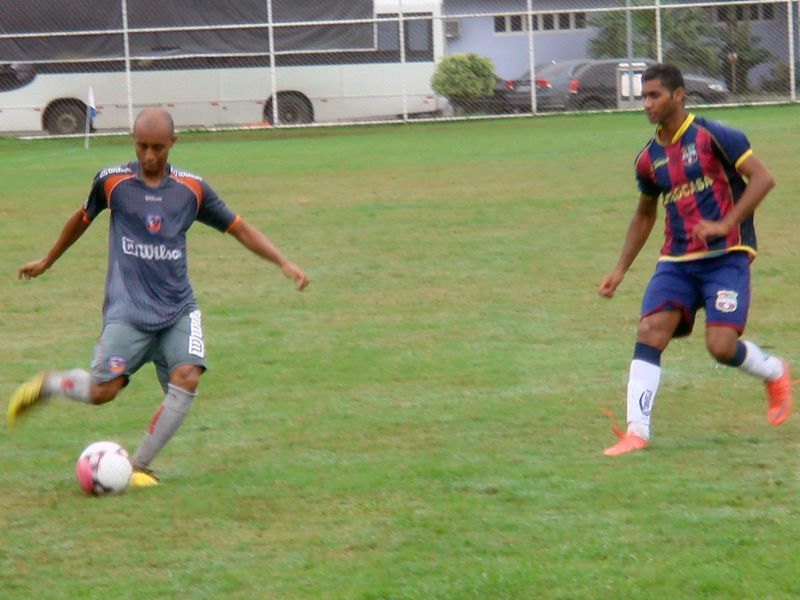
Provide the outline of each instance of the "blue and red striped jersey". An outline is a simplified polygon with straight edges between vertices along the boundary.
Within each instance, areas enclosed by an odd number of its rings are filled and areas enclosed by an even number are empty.
[[[661,199],[665,208],[665,240],[659,260],[686,261],[741,250],[755,256],[757,247],[752,214],[725,237],[708,240],[707,244],[691,240],[691,230],[701,220],[716,221],[721,219],[730,211],[741,196],[747,184],[736,168],[752,153],[746,134],[716,122],[689,114],[669,144],[661,143],[657,132],[635,159],[636,178],[642,195]]]

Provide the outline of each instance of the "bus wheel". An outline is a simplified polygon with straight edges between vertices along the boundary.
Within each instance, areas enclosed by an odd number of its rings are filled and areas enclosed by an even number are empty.
[[[312,107],[306,98],[297,94],[279,94],[278,99],[278,120],[280,125],[291,125],[311,123],[313,119]],[[273,125],[273,103],[271,99],[267,104],[265,110],[265,120]]]
[[[44,124],[45,128],[49,133],[58,135],[84,133],[86,122],[86,111],[82,104],[72,101],[63,101],[51,104],[46,111],[44,117]]]

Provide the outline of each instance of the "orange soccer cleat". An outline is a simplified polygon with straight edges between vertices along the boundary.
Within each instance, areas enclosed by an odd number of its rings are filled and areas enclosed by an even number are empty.
[[[779,425],[785,421],[789,415],[791,408],[792,401],[791,396],[791,385],[789,365],[785,360],[781,359],[784,367],[783,375],[774,381],[764,382],[768,397],[768,403],[767,418],[771,425]]]
[[[620,440],[614,445],[608,448],[604,452],[604,456],[615,456],[643,449],[647,447],[649,442],[634,433],[629,431],[624,436],[620,435]]]

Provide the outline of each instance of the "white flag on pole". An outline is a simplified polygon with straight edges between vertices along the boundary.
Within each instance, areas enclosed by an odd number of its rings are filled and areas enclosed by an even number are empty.
[[[96,115],[96,107],[93,89],[90,85],[88,89],[87,98],[87,102],[85,124],[85,137],[84,146],[87,150],[89,146],[89,136],[91,128],[91,121]]]
[[[87,116],[91,119],[96,116],[96,110],[95,99],[93,89],[91,86],[88,88],[87,103]]]

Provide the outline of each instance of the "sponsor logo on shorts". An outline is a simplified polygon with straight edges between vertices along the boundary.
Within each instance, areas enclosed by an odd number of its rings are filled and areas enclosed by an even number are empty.
[[[160,231],[163,219],[160,215],[148,215],[145,220],[146,226],[149,233],[156,233]]]
[[[126,359],[122,356],[117,355],[113,355],[108,357],[107,362],[110,373],[114,374],[118,374],[123,373],[126,367],[127,363]]]
[[[653,393],[651,390],[646,390],[640,395],[639,402],[639,406],[641,411],[644,416],[648,416],[651,414]]]
[[[176,261],[181,259],[183,255],[180,248],[171,249],[162,244],[160,245],[138,243],[131,239],[123,236],[122,239],[122,250],[124,254],[146,260],[165,261]]]
[[[738,304],[738,293],[730,290],[719,290],[717,293],[715,305],[716,310],[723,313],[730,313],[736,311]]]
[[[203,358],[204,356],[204,345],[202,328],[201,313],[198,309],[189,313],[190,325],[190,333],[188,349],[189,354]]]

